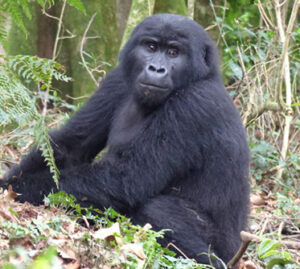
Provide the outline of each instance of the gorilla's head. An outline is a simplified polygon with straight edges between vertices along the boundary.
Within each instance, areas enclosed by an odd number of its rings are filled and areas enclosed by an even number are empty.
[[[169,95],[177,90],[187,88],[192,83],[212,77],[218,77],[218,64],[217,53],[213,43],[201,26],[192,20],[184,16],[167,14],[158,14],[147,18],[134,29],[131,37],[120,54],[120,61],[130,85],[138,102],[148,107],[157,106],[167,99]]]

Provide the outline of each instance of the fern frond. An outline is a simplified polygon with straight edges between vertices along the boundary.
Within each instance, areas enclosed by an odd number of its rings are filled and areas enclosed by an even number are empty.
[[[48,131],[45,121],[45,119],[38,111],[35,104],[36,100],[31,93],[16,77],[2,69],[0,72],[0,127],[4,127],[10,124],[14,124],[18,126],[19,129],[26,128],[35,122],[33,135],[35,144],[39,147],[46,162],[53,176],[54,181],[58,186],[59,171],[56,165],[51,144],[49,140]]]
[[[2,0],[0,3],[0,11],[8,13],[11,17],[12,19],[25,34],[27,34],[27,31],[25,27],[24,20],[23,22],[24,14],[29,19],[33,18],[29,9],[29,1],[25,0],[13,0],[15,1],[7,0]]]
[[[40,119],[35,126],[34,130],[36,139],[36,144],[37,146],[41,151],[46,163],[49,168],[55,183],[58,188],[59,182],[59,171],[56,165],[54,157],[54,152],[50,142],[50,138],[48,134],[49,130],[48,129],[45,125],[42,119]]]
[[[46,4],[48,8],[52,7],[55,3],[55,0],[36,0],[39,5],[44,9],[46,8]]]
[[[81,0],[67,0],[66,2],[71,6],[75,7],[78,10],[85,14],[86,14],[86,10]]]
[[[9,58],[8,64],[9,68],[15,72],[21,77],[27,80],[31,80],[38,84],[45,85],[41,88],[50,88],[52,83],[52,79],[53,77],[57,80],[63,81],[67,82],[71,80],[71,78],[65,75],[64,67],[56,62],[50,59],[40,58],[36,56],[20,55],[16,55],[18,56],[13,56]]]
[[[2,118],[0,122],[0,126],[5,126],[12,123],[16,123],[21,128],[26,126],[33,118],[37,119],[39,116],[38,112],[35,106],[35,102],[29,92],[27,88],[24,87],[22,83],[12,77],[8,76],[4,71],[0,71],[0,106]]]
[[[3,42],[7,37],[7,33],[6,29],[5,24],[6,19],[4,15],[0,13],[0,42]]]
[[[47,116],[40,114],[37,109],[36,104],[37,97],[23,85],[20,78],[24,78],[27,80],[31,80],[37,84],[40,84],[40,89],[45,89],[50,90],[52,86],[52,79],[54,78],[59,80],[68,81],[71,79],[65,75],[63,66],[51,60],[47,59],[39,58],[35,56],[31,56],[18,55],[16,56],[2,58],[7,61],[7,65],[0,63],[0,128],[12,124],[19,129],[29,128],[34,123],[32,136],[40,149],[45,160],[53,176],[54,181],[58,185],[59,174],[53,154],[53,150],[49,141],[48,130],[46,123]]]

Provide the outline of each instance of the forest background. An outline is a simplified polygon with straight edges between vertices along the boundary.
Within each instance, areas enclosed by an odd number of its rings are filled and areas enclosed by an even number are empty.
[[[218,46],[222,74],[225,85],[240,112],[247,131],[252,155],[251,168],[251,215],[249,227],[252,236],[243,238],[250,245],[242,260],[244,268],[281,266],[291,268],[299,262],[300,239],[299,222],[300,203],[299,192],[299,141],[300,131],[299,108],[300,33],[298,12],[300,1],[258,0],[126,0],[13,0],[1,0],[0,8],[0,175],[6,171],[10,163],[18,162],[21,154],[25,154],[33,143],[37,143],[42,150],[56,181],[59,180],[48,137],[48,130],[61,124],[96,90],[97,86],[105,76],[118,62],[118,54],[134,27],[145,17],[155,13],[175,13],[191,17],[203,26]],[[36,234],[14,225],[15,220],[3,217],[5,207],[3,203],[0,212],[0,236],[8,244],[0,247],[0,265],[15,266],[9,253],[14,253],[17,261],[24,255],[28,258],[21,262],[30,268],[34,268],[36,260],[43,259],[45,253],[51,252],[45,259],[51,268],[54,260],[59,258],[62,266],[79,263],[82,267],[85,259],[78,254],[68,260],[63,257],[60,245],[53,250],[48,242],[31,257],[28,248],[20,238],[36,238]],[[152,268],[153,264],[167,257],[171,262],[168,268],[180,268],[177,264],[184,264],[185,268],[199,268],[191,261],[173,260],[157,246],[155,256],[150,256],[149,250],[158,234],[152,233],[151,241],[147,229],[147,237],[142,249],[145,256],[143,260],[135,251],[130,251],[134,257],[125,257],[125,263]],[[117,216],[121,227],[120,235],[125,236],[127,230],[135,229],[123,217]],[[51,203],[76,207],[68,197],[52,197]],[[12,204],[7,205],[7,193],[2,198],[11,214]],[[110,255],[102,264],[113,267]],[[17,246],[22,246],[26,253],[20,254]],[[76,218],[87,218],[80,213]],[[92,265],[99,265],[98,259]],[[16,239],[18,244],[10,243]]]

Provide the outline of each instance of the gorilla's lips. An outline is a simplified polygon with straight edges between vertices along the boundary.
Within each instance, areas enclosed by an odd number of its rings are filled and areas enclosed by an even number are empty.
[[[141,87],[143,90],[143,91],[147,92],[147,90],[150,91],[159,91],[164,92],[168,91],[168,87],[159,85],[152,84],[150,83],[145,83],[141,82],[139,83]]]

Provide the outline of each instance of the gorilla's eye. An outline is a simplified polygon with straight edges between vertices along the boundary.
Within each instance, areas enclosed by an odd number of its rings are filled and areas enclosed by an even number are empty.
[[[154,52],[154,50],[155,52],[157,48],[157,44],[153,42],[149,42],[147,45],[150,50]]]
[[[168,51],[168,55],[173,56],[171,57],[176,57],[178,55],[179,51],[177,48],[170,48]]]

